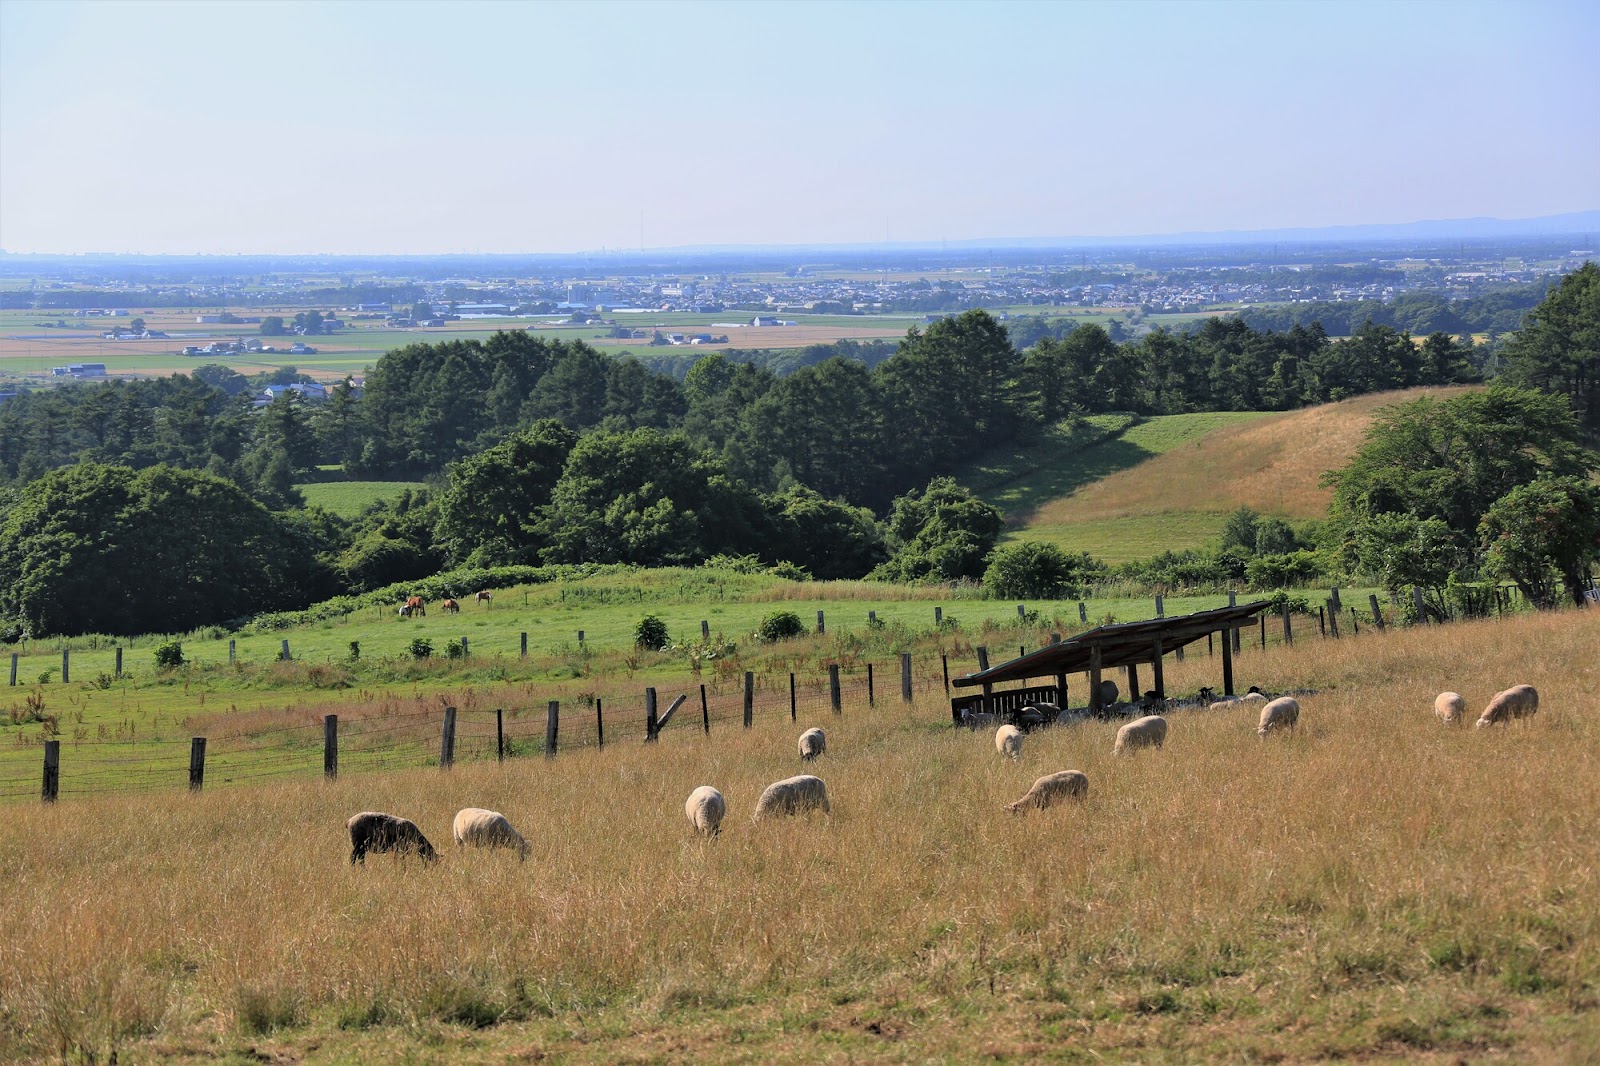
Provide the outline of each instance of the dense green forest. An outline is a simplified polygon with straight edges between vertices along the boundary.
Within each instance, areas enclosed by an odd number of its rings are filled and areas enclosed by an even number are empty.
[[[1390,300],[1329,301],[1245,308],[1239,315],[1249,325],[1258,329],[1282,330],[1318,323],[1332,336],[1348,336],[1369,322],[1422,336],[1437,332],[1454,334],[1477,333],[1501,334],[1519,329],[1523,318],[1556,283],[1552,281],[1515,286],[1465,299],[1453,300],[1434,292],[1420,291],[1403,293]]]
[[[679,379],[576,343],[505,331],[484,340],[409,345],[383,355],[359,392],[344,384],[315,406],[288,395],[256,410],[233,372],[205,367],[193,376],[65,387],[17,396],[0,407],[0,613],[10,633],[173,628],[169,616],[73,619],[47,603],[88,559],[69,530],[87,536],[95,518],[55,523],[56,513],[117,515],[118,543],[160,540],[140,523],[172,520],[173,511],[140,503],[143,473],[154,470],[169,497],[235,501],[248,543],[272,546],[248,597],[213,596],[197,623],[295,604],[313,593],[377,588],[452,567],[573,562],[690,563],[721,555],[822,577],[875,575],[896,580],[980,578],[991,565],[1000,516],[943,476],[965,459],[1064,419],[1110,411],[1162,414],[1214,410],[1284,410],[1379,390],[1480,380],[1481,350],[1440,331],[1418,341],[1394,327],[1369,322],[1336,343],[1316,323],[1279,332],[1254,328],[1240,318],[1212,319],[1190,332],[1157,331],[1120,344],[1098,325],[1035,332],[1021,351],[1003,324],[981,310],[912,329],[894,351],[868,364],[856,344],[808,352],[787,375],[727,353],[706,354]],[[1567,277],[1501,352],[1507,378],[1565,396],[1576,432],[1600,433],[1595,336],[1600,281],[1592,264]],[[355,477],[427,479],[432,489],[376,505],[352,522],[301,505],[292,485],[321,464],[338,464]],[[1172,559],[1167,569],[1129,575],[1167,581],[1192,560]],[[1049,566],[1085,573],[1084,560],[1050,560]],[[1293,535],[1277,557],[1315,546]],[[1284,574],[1306,570],[1291,559]]]

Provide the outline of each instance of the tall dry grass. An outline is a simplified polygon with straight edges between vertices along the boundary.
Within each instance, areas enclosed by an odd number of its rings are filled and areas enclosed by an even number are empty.
[[[676,726],[654,747],[635,742],[540,759],[208,794],[109,799],[9,810],[0,831],[0,1058],[206,1056],[271,1041],[297,1055],[316,1045],[356,1058],[555,1052],[575,1060],[813,1059],[831,1053],[907,1059],[1108,1054],[1133,1059],[1301,1058],[1501,1049],[1524,1060],[1600,1049],[1593,1022],[1600,976],[1600,733],[1595,711],[1600,611],[1401,632],[1240,656],[1240,682],[1310,688],[1297,736],[1259,743],[1251,712],[1174,712],[1165,750],[1113,760],[1111,724],[1054,729],[1028,737],[1020,766],[997,757],[989,735],[952,732],[941,701],[765,721],[704,737]],[[827,780],[834,815],[752,827],[748,816],[763,785],[800,771],[793,736],[811,724],[829,730],[829,754],[806,768]],[[382,855],[350,868],[343,820],[366,808],[413,817],[446,855],[436,869]],[[1474,714],[1493,691],[1526,680],[1541,689],[1537,719],[1491,732],[1439,727],[1430,702],[1445,687],[1464,693]],[[448,839],[453,811],[469,804],[504,811],[532,843],[532,856],[455,852]],[[1082,769],[1092,782],[1087,803],[1013,818],[1000,811],[1039,774]],[[717,842],[691,837],[681,803],[702,782],[726,793],[730,816]],[[1194,654],[1167,672],[1174,690],[1217,681],[1218,661]]]

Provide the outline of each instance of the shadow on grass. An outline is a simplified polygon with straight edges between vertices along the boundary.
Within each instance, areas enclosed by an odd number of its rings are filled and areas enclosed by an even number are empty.
[[[1144,420],[1129,416],[1110,427],[1089,423],[1051,429],[1034,447],[1018,449],[1003,458],[997,467],[967,480],[984,500],[1002,509],[1008,528],[1024,527],[1041,508],[1081,488],[1157,456],[1158,452],[1124,438],[1126,433]]]

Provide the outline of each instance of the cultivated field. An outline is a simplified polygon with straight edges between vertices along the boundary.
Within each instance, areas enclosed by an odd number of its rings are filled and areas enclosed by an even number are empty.
[[[1174,711],[1165,749],[1113,760],[1109,724],[1057,728],[1027,738],[1020,766],[999,759],[989,735],[951,731],[942,698],[759,721],[752,730],[672,728],[657,745],[629,743],[535,759],[268,787],[13,806],[0,826],[8,905],[0,911],[0,1060],[133,1061],[969,1061],[973,1060],[1587,1062],[1600,1054],[1600,726],[1592,710],[1600,613],[1566,613],[1300,644],[1257,657],[1249,678],[1268,688],[1310,686],[1298,735],[1258,742],[1251,712]],[[813,723],[829,730],[829,753],[809,768],[827,781],[834,813],[752,828],[748,816],[763,784],[800,771],[793,737]],[[362,808],[412,816],[447,854],[435,869],[381,855],[351,869],[343,820]],[[1463,691],[1474,714],[1493,690],[1526,680],[1542,690],[1539,716],[1505,730],[1450,729],[1434,722],[1430,699],[1443,687]],[[454,810],[474,804],[504,811],[532,842],[532,856],[454,852],[447,829]],[[999,810],[1040,774],[1067,767],[1089,775],[1088,802],[1012,818]],[[691,837],[682,800],[699,783],[718,785],[731,807],[719,841]],[[1175,690],[1212,680],[1215,664],[1195,656],[1168,669]]]
[[[1342,466],[1359,446],[1377,408],[1427,395],[1446,397],[1465,391],[1459,387],[1408,390],[1376,394],[1278,415],[1234,413],[1156,417],[1135,425],[1126,433],[1026,475],[1025,484],[1046,484],[1047,490],[1022,495],[1032,509],[1007,513],[1015,522],[1006,539],[1047,541],[1070,551],[1086,551],[1114,563],[1165,551],[1196,547],[1217,538],[1224,517],[1241,506],[1298,520],[1325,517],[1332,491],[1319,485],[1322,473]]]

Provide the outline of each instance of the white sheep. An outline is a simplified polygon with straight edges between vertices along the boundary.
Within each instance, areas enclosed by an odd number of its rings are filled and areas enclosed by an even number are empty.
[[[1257,732],[1264,739],[1272,730],[1287,727],[1292,735],[1297,724],[1300,708],[1298,701],[1292,697],[1284,696],[1265,704],[1261,712]]]
[[[968,710],[964,715],[963,724],[973,729],[984,728],[998,723],[998,715],[992,712],[977,712]]]
[[[1054,773],[1038,778],[1024,797],[1005,806],[1005,810],[1014,814],[1028,808],[1045,809],[1064,799],[1086,799],[1089,781],[1084,773],[1069,770]]]
[[[995,736],[995,745],[998,752],[1014,761],[1018,761],[1020,757],[1023,739],[1023,734],[1017,727],[1009,724],[1003,724],[997,730]]]
[[[1466,708],[1464,698],[1457,692],[1442,692],[1436,696],[1433,704],[1434,712],[1443,724],[1462,724],[1466,715]]]
[[[752,821],[759,822],[766,818],[781,815],[792,815],[820,807],[824,813],[832,813],[824,782],[815,776],[799,775],[769,785],[759,798]]]
[[[1165,718],[1157,715],[1149,715],[1124,725],[1117,731],[1113,754],[1119,754],[1142,747],[1152,746],[1161,749],[1167,732],[1168,724]]]
[[[1530,717],[1538,712],[1538,693],[1532,685],[1521,684],[1498,693],[1493,697],[1476,723],[1476,727],[1481,729],[1493,724],[1509,724],[1510,720]]]
[[[803,761],[810,761],[826,752],[826,739],[824,731],[819,728],[811,728],[802,733],[798,740],[799,755]]]
[[[720,833],[720,824],[726,814],[726,804],[722,793],[712,786],[702,785],[693,790],[685,803],[685,813],[695,831],[703,835],[715,837]]]
[[[525,861],[530,847],[523,837],[501,813],[479,808],[465,808],[457,813],[453,822],[453,835],[457,847],[468,845],[493,849],[504,847],[517,849],[521,860]]]

